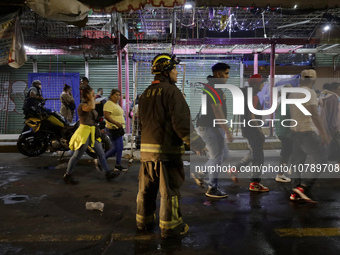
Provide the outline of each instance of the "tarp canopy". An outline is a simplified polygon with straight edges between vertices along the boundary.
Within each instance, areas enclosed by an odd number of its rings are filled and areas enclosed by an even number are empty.
[[[296,5],[300,9],[306,9],[311,8],[315,9],[336,8],[340,7],[340,3],[339,0],[326,0],[322,1],[318,0],[308,0],[310,1],[302,0],[284,0],[286,1],[278,0],[274,0],[270,1],[266,0],[231,0],[227,1],[219,0],[196,0],[196,6],[208,6],[217,7],[221,6],[234,7],[238,6],[241,7],[258,7],[265,8],[269,6],[271,7],[292,8]]]
[[[175,6],[184,5],[186,1],[187,0],[122,0],[124,1],[118,0],[79,0],[79,2],[81,2],[87,5],[91,8],[96,12],[99,12],[104,11],[108,13],[115,11],[122,12],[126,12],[132,10],[137,10],[142,8],[146,5],[151,5],[155,7],[168,7],[170,8]]]

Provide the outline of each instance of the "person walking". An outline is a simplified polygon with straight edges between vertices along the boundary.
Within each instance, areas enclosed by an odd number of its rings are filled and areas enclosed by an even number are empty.
[[[106,126],[105,130],[108,136],[111,138],[112,148],[106,152],[105,157],[106,159],[112,156],[116,156],[116,160],[115,171],[127,171],[128,168],[121,166],[121,162],[123,147],[123,138],[125,125],[124,110],[120,107],[118,103],[121,96],[121,92],[117,89],[112,89],[111,91],[109,100],[105,103],[103,111],[104,111],[104,117],[106,121]]]
[[[321,121],[324,125],[326,133],[330,137],[331,141],[328,147],[329,160],[340,162],[340,158],[339,151],[340,151],[339,144],[340,134],[339,136],[340,130],[340,113],[339,106],[340,87],[340,83],[334,82],[329,85],[329,90],[324,90],[323,93],[318,100],[319,109],[318,110],[319,116],[320,114]]]
[[[78,181],[74,180],[73,171],[78,161],[86,151],[89,145],[93,147],[99,159],[100,164],[104,171],[106,179],[109,180],[114,178],[118,175],[113,170],[109,170],[105,157],[105,154],[99,139],[100,139],[99,131],[98,129],[96,133],[96,128],[95,123],[98,116],[97,112],[95,110],[95,95],[93,90],[89,85],[81,87],[82,103],[80,103],[77,109],[80,123],[79,127],[73,135],[70,141],[69,146],[72,151],[75,151],[73,155],[69,160],[66,172],[63,177],[64,182],[67,184],[78,184]]]
[[[311,115],[305,115],[295,104],[291,104],[290,107],[291,119],[293,119],[297,122],[297,126],[291,127],[291,139],[293,143],[292,166],[292,183],[293,191],[290,197],[290,201],[297,201],[302,199],[308,202],[315,203],[315,201],[310,194],[310,189],[314,184],[320,173],[319,171],[308,172],[308,178],[301,179],[300,167],[304,165],[307,155],[311,155],[316,165],[328,164],[328,158],[326,145],[329,144],[330,139],[323,125],[317,110],[318,103],[315,91],[312,88],[316,79],[316,70],[304,70],[301,72],[300,87],[310,91],[311,97],[309,101],[302,104]],[[300,99],[306,96],[302,93],[290,93],[289,99]],[[316,134],[317,129],[320,135]]]
[[[226,97],[222,90],[222,89],[215,88],[215,84],[226,84],[229,77],[230,66],[224,63],[217,63],[212,68],[213,76],[210,75],[207,77],[208,83],[203,85],[212,93],[216,92],[221,100],[216,105],[211,97],[207,97],[207,115],[199,115],[197,122],[198,131],[203,140],[206,144],[206,147],[209,152],[209,159],[204,166],[220,166],[228,156],[228,149],[227,142],[225,138],[225,133],[229,142],[233,141],[232,133],[227,124],[220,124],[219,127],[213,127],[213,123],[214,119],[226,119],[227,115],[226,102]],[[216,170],[215,172],[209,172],[208,189],[205,194],[206,196],[216,198],[224,198],[228,196],[225,192],[221,191],[218,187],[218,178],[219,174]],[[198,184],[203,183],[201,180],[194,180]],[[203,91],[204,95],[209,92]],[[198,177],[192,176],[196,179]]]
[[[261,179],[260,177],[261,173],[261,167],[264,163],[264,158],[263,145],[265,141],[265,137],[260,126],[262,126],[256,120],[260,119],[261,121],[262,117],[255,115],[250,111],[246,99],[245,101],[245,114],[241,117],[241,121],[244,121],[245,125],[241,127],[243,137],[247,139],[250,152],[237,164],[236,168],[237,172],[241,166],[247,165],[251,162],[253,167],[256,166],[257,170],[251,172],[251,181],[249,187],[249,191],[262,192],[268,192],[269,188],[264,186],[260,183]],[[266,80],[262,76],[258,74],[254,74],[249,78],[248,83],[252,90],[252,96],[253,108],[259,110],[263,108],[257,95],[258,92],[262,91],[264,85]],[[248,89],[244,88],[243,90],[245,98],[248,98]],[[249,120],[253,120],[252,122],[252,126],[247,125]]]
[[[141,230],[149,230],[153,225],[155,219],[156,201],[158,190],[161,196],[159,216],[159,223],[162,238],[169,238],[183,235],[188,232],[189,226],[183,222],[182,215],[179,204],[180,196],[180,187],[183,183],[185,177],[182,158],[181,156],[184,152],[184,147],[183,142],[189,145],[200,155],[205,155],[205,144],[195,131],[191,121],[190,111],[188,106],[180,91],[176,85],[178,72],[175,67],[180,63],[175,57],[165,53],[156,56],[152,62],[152,71],[155,76],[154,80],[150,86],[144,91],[139,101],[139,120],[141,131],[141,165],[139,173],[139,189],[137,197],[137,205],[136,220],[137,228]]]
[[[72,94],[72,89],[70,85],[64,84],[63,91],[60,96],[61,105],[60,110],[61,115],[63,115],[67,121],[71,123],[72,122],[75,108],[75,104],[74,103],[75,101]]]
[[[278,105],[277,109],[275,113],[275,119],[277,120],[275,123],[275,131],[277,136],[281,142],[281,150],[280,157],[281,155],[280,164],[282,167],[286,167],[292,154],[292,142],[290,138],[290,127],[285,127],[281,125],[281,122],[286,119],[290,119],[290,109],[288,103],[286,106],[286,115],[282,115],[281,108],[281,102],[279,102]],[[291,182],[290,178],[286,177],[283,171],[282,171],[276,175],[275,181],[280,182]],[[288,87],[292,87],[292,85],[288,84],[287,84],[283,86],[284,88]],[[279,93],[279,99],[281,96],[281,90]],[[287,94],[288,98],[289,94]]]

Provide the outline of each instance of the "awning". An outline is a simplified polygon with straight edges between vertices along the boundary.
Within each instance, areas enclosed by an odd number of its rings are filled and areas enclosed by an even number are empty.
[[[151,5],[155,7],[168,7],[170,8],[176,6],[184,5],[186,1],[187,0],[122,0],[124,1],[118,0],[80,0],[78,1],[88,6],[91,8],[96,12],[100,12],[104,11],[105,12],[110,13],[114,11],[123,12],[127,12],[131,10],[137,10],[142,8],[147,5]]]

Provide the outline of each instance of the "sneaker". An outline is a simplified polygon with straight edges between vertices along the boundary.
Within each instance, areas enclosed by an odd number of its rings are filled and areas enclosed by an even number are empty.
[[[293,192],[290,196],[290,200],[293,201],[299,201],[301,198],[297,193]]]
[[[275,177],[275,181],[280,182],[287,183],[291,182],[291,179],[287,177],[283,174],[281,175],[277,174],[276,179]]]
[[[230,177],[233,181],[233,182],[238,183],[237,172],[238,174],[236,167],[230,167],[232,168],[228,169],[227,173],[228,173]]]
[[[183,223],[182,224],[178,226],[173,229],[163,229],[162,228],[161,237],[166,239],[168,238],[172,238],[184,236],[189,230],[189,226],[187,224]]]
[[[94,163],[97,171],[102,172],[103,172],[103,170],[100,164],[98,159],[94,159]]]
[[[209,187],[208,191],[205,194],[206,196],[214,198],[225,198],[229,196],[224,192],[221,191],[216,187],[217,188]]]
[[[261,184],[257,182],[253,182],[251,183],[250,184],[249,189],[250,191],[263,192],[268,192],[269,190],[269,188],[264,186]]]
[[[129,169],[120,165],[115,165],[115,167],[114,171],[119,172],[124,172],[128,170]]]
[[[112,170],[108,172],[106,174],[105,172],[105,177],[107,181],[108,181],[118,176],[120,174],[118,173],[117,173]]]
[[[318,203],[312,199],[307,195],[306,196],[306,192],[304,188],[300,187],[297,187],[293,189],[294,192],[298,194],[301,198],[302,199],[308,202],[313,203]]]
[[[191,175],[194,180],[199,187],[204,188],[205,188],[205,182],[203,178],[198,177],[193,173],[191,173]]]
[[[74,176],[71,174],[64,174],[63,179],[66,184],[71,184],[75,185],[79,183],[79,181],[74,180]]]

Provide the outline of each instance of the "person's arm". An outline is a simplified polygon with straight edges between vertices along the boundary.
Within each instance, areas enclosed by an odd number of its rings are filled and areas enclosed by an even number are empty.
[[[225,117],[222,109],[222,105],[220,104],[214,105],[216,104],[211,104],[212,110],[213,108],[214,115],[216,119],[225,119]],[[222,129],[224,130],[227,135],[228,142],[232,142],[233,141],[233,137],[232,133],[229,129],[229,126],[226,124],[219,124]]]
[[[312,115],[311,117],[314,124],[319,131],[320,132],[321,142],[320,146],[321,145],[329,144],[330,140],[330,139],[327,134],[322,123],[319,115],[317,109],[317,105],[313,104],[314,105],[307,105],[305,106],[306,108]]]
[[[32,91],[30,93],[30,97],[33,97],[34,98],[43,100],[43,97],[36,94]]]
[[[62,94],[62,96],[63,98],[67,104],[74,103],[74,98],[69,94],[67,93],[66,93]]]
[[[122,128],[123,127],[122,124],[114,120],[110,117],[111,113],[112,112],[104,111],[104,116],[105,120],[115,125],[119,128]]]
[[[90,112],[95,109],[95,107],[94,96],[91,96],[91,94],[89,94],[87,95],[89,100],[88,101],[88,102],[83,104],[82,109],[85,112]]]

